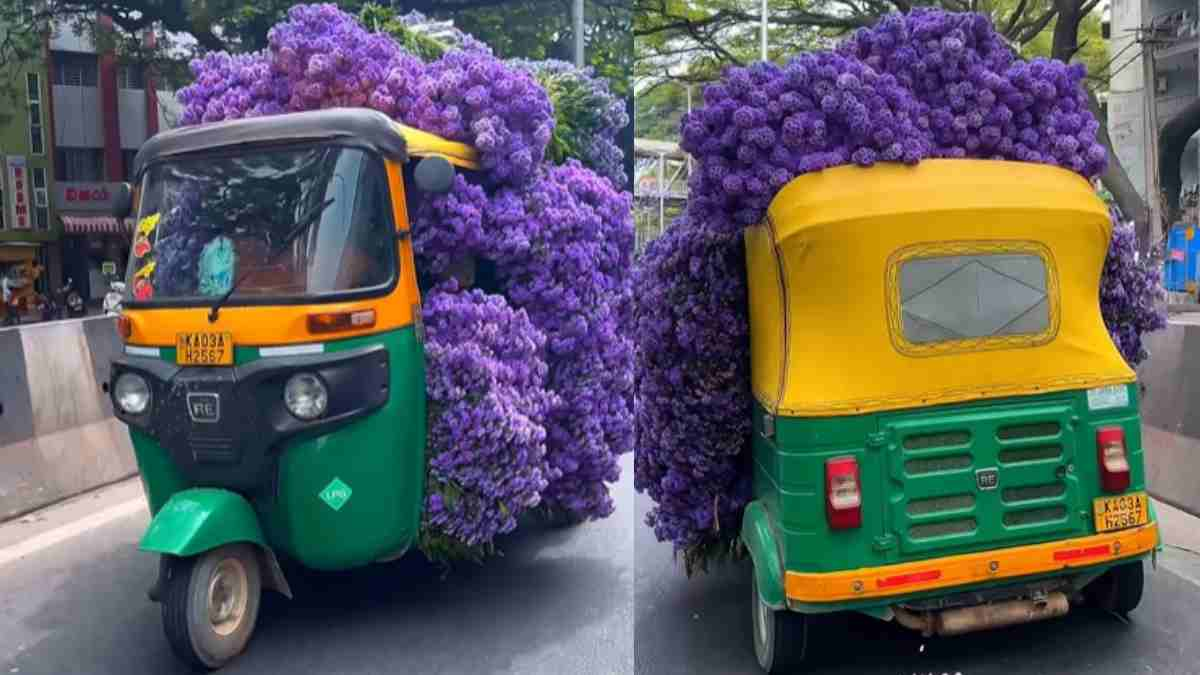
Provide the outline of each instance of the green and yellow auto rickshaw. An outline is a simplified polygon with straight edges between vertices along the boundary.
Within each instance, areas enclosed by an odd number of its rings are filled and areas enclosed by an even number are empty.
[[[256,624],[262,588],[292,595],[278,561],[285,558],[316,570],[340,570],[397,558],[417,541],[424,499],[426,412],[420,299],[408,213],[419,194],[449,190],[455,170],[477,170],[475,150],[398,124],[382,114],[364,109],[334,109],[218,123],[169,131],[149,140],[135,158],[136,191],[125,190],[120,211],[137,210],[124,313],[117,321],[126,346],[112,367],[109,391],[118,418],[128,425],[152,519],[140,549],[161,555],[161,571],[150,597],[161,603],[166,636],[177,655],[197,667],[218,668],[244,649]]]
[[[745,234],[749,286],[754,424],[754,499],[746,509],[740,536],[753,558],[752,612],[756,655],[765,671],[782,673],[800,665],[808,651],[808,625],[822,613],[854,610],[932,635],[950,635],[1061,616],[1082,596],[1123,614],[1138,606],[1143,586],[1143,560],[1160,546],[1153,508],[1146,494],[1136,380],[1107,333],[1099,308],[1099,284],[1112,229],[1107,209],[1085,180],[1062,168],[1023,163],[959,159],[926,161],[917,166],[842,167],[797,177],[770,204],[768,220]]]

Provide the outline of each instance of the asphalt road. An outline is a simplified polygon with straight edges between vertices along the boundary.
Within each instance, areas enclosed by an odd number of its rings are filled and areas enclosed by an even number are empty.
[[[1147,569],[1147,587],[1143,602],[1126,623],[1114,615],[1083,607],[1058,620],[957,637],[927,639],[897,626],[860,615],[830,615],[809,638],[817,647],[809,673],[871,675],[1060,675],[1070,673],[1129,675],[1140,673],[1195,675],[1200,672],[1200,547],[1188,540],[1191,551],[1170,545],[1159,558],[1157,570]],[[760,673],[753,653],[750,605],[750,571],[748,563],[729,564],[688,580],[680,564],[672,559],[670,546],[656,542],[650,529],[639,523],[636,533],[635,618],[636,672],[640,675],[709,674],[731,675]],[[1200,519],[1176,514],[1174,528],[1194,540],[1200,540]],[[639,493],[636,508],[640,520],[653,502]],[[1179,542],[1164,526],[1164,541]]]
[[[340,575],[314,574],[290,581],[297,598],[291,601],[269,594],[249,649],[221,674],[319,673],[323,675],[404,673],[623,674],[633,672],[633,520],[632,457],[622,460],[623,478],[614,491],[618,511],[606,520],[561,530],[533,522],[502,541],[503,556],[481,566],[467,565],[446,574],[415,557]],[[162,634],[159,608],[144,595],[157,570],[155,557],[135,550],[148,520],[136,482],[116,486],[30,518],[0,526],[0,675],[137,675],[170,675],[187,672],[174,658]],[[87,520],[125,503],[137,510],[99,526],[88,526]],[[21,543],[48,539],[63,540],[14,560]],[[73,523],[86,525],[82,532],[66,538]]]

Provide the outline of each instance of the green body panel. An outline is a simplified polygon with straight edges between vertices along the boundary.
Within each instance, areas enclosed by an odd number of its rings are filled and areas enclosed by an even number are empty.
[[[257,514],[246,499],[232,491],[210,488],[192,488],[174,494],[161,509],[156,512],[140,544],[142,550],[178,556],[193,556],[229,543],[248,542],[265,545]]]
[[[778,540],[773,536],[769,513],[760,502],[753,502],[747,506],[744,513],[741,536],[749,552],[754,565],[754,572],[758,581],[759,594],[764,604],[775,609],[783,609],[786,605],[783,577],[783,565],[778,545]]]
[[[763,537],[771,537],[781,553],[783,570],[818,573],[879,566],[1093,535],[1092,499],[1102,496],[1095,442],[1097,427],[1122,426],[1131,470],[1130,492],[1146,489],[1136,385],[1128,385],[1129,406],[1090,411],[1085,390],[862,415],[827,418],[776,417],[773,437],[763,436],[764,409],[756,406],[753,448],[755,500],[750,507],[766,514],[744,524],[743,539],[752,550],[770,548]],[[841,454],[857,457],[863,492],[861,528],[833,532],[827,525],[825,509],[824,462]],[[1001,439],[999,429],[1052,423],[1031,437]],[[1000,487],[988,491],[977,488],[976,470],[997,468]],[[821,606],[820,611],[893,604],[896,598]]]
[[[258,516],[268,547],[313,569],[335,570],[360,566],[401,552],[416,543],[424,501],[426,411],[423,348],[412,325],[397,330],[325,343],[326,353],[383,344],[390,352],[390,395],[384,407],[322,436],[290,438],[279,450],[277,490],[272,494],[249,493],[247,497]],[[149,437],[132,431],[131,435],[151,509],[156,511],[172,493],[191,486],[174,470],[166,451]],[[336,510],[319,496],[336,478],[351,489],[349,499]],[[236,347],[235,363],[240,365],[260,358],[256,347]],[[159,358],[174,361],[175,349],[163,347]]]

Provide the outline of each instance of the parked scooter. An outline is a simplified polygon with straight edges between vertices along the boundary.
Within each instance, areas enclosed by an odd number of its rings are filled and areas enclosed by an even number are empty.
[[[119,316],[123,309],[122,305],[125,288],[125,283],[118,281],[112,281],[110,284],[110,290],[106,294],[103,301],[103,310],[105,315],[110,315]]]
[[[38,295],[37,308],[40,313],[42,321],[52,321],[60,318],[60,308],[50,292]]]

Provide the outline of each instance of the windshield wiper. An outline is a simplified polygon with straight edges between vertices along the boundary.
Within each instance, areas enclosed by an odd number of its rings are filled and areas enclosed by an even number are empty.
[[[298,219],[294,228],[283,237],[276,246],[275,250],[269,252],[263,264],[269,264],[275,261],[299,235],[306,231],[324,212],[336,200],[331,197],[321,204],[309,210]],[[217,300],[212,307],[208,316],[209,323],[214,323],[217,319],[220,308],[225,304],[240,285],[253,272],[248,270],[233,283],[228,291]]]

